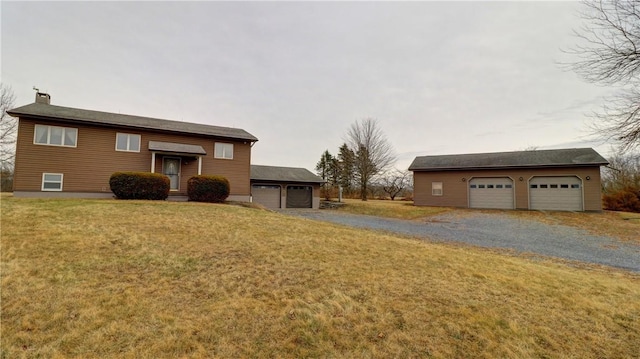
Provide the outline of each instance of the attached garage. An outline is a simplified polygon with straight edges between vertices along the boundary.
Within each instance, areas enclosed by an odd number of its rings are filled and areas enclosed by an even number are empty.
[[[313,192],[311,186],[303,186],[297,185],[295,186],[287,186],[286,208],[312,208]]]
[[[513,180],[507,177],[497,177],[495,178],[474,178],[469,181],[469,208],[500,209],[514,209],[514,199]]]
[[[275,209],[284,208],[309,208],[318,209],[320,202],[320,186],[324,181],[318,176],[303,168],[251,165],[251,176],[252,202],[260,204],[267,208]]]
[[[582,180],[574,176],[535,176],[529,182],[529,193],[530,209],[537,210],[553,210],[576,211],[583,211],[583,205]]]
[[[281,198],[281,187],[278,185],[271,185],[253,184],[251,187],[251,191],[252,201],[263,206],[267,208],[280,208]]]

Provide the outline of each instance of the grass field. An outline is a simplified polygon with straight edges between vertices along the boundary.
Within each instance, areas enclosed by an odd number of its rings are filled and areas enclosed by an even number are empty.
[[[98,200],[39,200],[3,198],[1,204],[1,358],[193,358],[216,357],[234,358],[313,357],[340,358],[533,358],[633,358],[639,356],[640,330],[640,277],[630,273],[593,267],[577,268],[550,261],[509,256],[492,251],[424,242],[336,226],[239,206],[186,203]]]
[[[416,220],[453,211],[458,215],[462,216],[480,212],[506,214],[511,216],[553,224],[564,225],[582,228],[594,234],[612,236],[622,240],[635,242],[640,244],[640,213],[614,212],[609,211],[597,212],[527,211],[482,210],[474,209],[456,209],[444,207],[421,207],[413,206],[413,202],[381,200],[369,200],[365,202],[355,199],[343,199],[344,205],[337,209],[346,213],[370,215],[401,219]]]

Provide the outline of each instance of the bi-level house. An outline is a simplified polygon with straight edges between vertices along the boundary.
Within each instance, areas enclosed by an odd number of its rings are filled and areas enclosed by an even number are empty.
[[[116,171],[133,171],[162,173],[170,177],[171,187],[170,198],[185,199],[188,180],[191,176],[201,174],[226,176],[230,183],[230,193],[229,200],[250,201],[251,191],[250,175],[251,147],[258,139],[251,134],[241,129],[87,110],[50,105],[50,94],[38,92],[34,103],[7,111],[10,115],[19,118],[19,123],[16,150],[14,184],[14,195],[18,197],[113,197],[109,184],[109,177]]]

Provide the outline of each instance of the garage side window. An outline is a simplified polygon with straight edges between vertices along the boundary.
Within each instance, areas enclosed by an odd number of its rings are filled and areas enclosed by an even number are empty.
[[[442,196],[443,194],[443,183],[441,182],[432,182],[432,196]]]
[[[233,144],[216,142],[214,146],[214,156],[215,158],[224,159],[233,159],[233,152],[234,148]]]
[[[59,173],[43,173],[41,191],[62,191],[63,185],[63,174]]]

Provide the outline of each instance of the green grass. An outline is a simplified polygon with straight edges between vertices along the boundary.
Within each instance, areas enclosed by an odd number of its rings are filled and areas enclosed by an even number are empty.
[[[631,273],[594,267],[578,268],[547,260],[519,258],[492,251],[418,241],[295,218],[253,208],[212,204],[98,200],[33,200],[2,197],[1,243],[1,358],[41,357],[102,358],[246,357],[411,358],[529,358],[533,357],[618,358],[638,357],[637,345],[640,341],[640,277]]]

